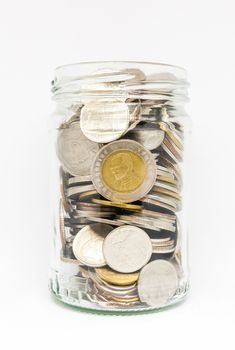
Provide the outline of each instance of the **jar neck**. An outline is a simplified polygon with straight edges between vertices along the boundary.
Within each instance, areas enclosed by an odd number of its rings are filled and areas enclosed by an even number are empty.
[[[52,83],[53,99],[61,102],[70,103],[78,103],[82,104],[95,101],[111,102],[115,100],[128,101],[134,101],[138,100],[142,104],[147,104],[152,101],[161,102],[172,106],[185,103],[188,99],[187,95],[188,85],[186,78],[186,73],[184,69],[179,67],[168,65],[153,63],[131,62],[92,62],[90,63],[80,63],[60,67],[55,70],[55,78]]]

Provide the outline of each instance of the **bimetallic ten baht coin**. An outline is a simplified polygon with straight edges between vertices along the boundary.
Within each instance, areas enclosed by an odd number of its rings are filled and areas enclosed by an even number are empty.
[[[134,226],[129,225],[125,225],[117,228],[110,232],[105,239],[103,245],[103,252],[106,262],[110,268],[116,271],[123,273],[129,273],[137,271],[147,263],[151,257],[152,253],[152,245],[151,241],[149,237],[144,230]]]
[[[113,100],[109,101],[95,101],[85,104],[81,112],[81,128],[85,136],[90,140],[94,141],[98,143],[107,143],[116,140],[121,137],[123,133],[125,133],[128,128],[130,119],[130,115],[129,110],[127,104],[119,100]]]
[[[153,155],[140,144],[137,142],[130,140],[119,140],[105,146],[100,150],[95,158],[92,168],[92,181],[97,191],[104,197],[114,202],[126,203],[138,200],[144,196],[151,190],[155,182],[157,169]]]
[[[106,265],[102,249],[104,239],[107,235],[113,228],[109,225],[97,223],[95,224],[87,225],[82,229],[78,232],[74,239],[73,244],[73,252],[76,258],[81,262],[88,266],[94,267],[98,267]]]
[[[98,144],[87,139],[83,134],[81,130],[79,122],[74,122],[67,127],[58,131],[57,146],[57,154],[63,168],[67,171],[72,175],[90,175],[90,168],[95,156],[99,149],[99,145]]]
[[[115,285],[123,286],[130,285],[136,282],[138,278],[139,274],[138,272],[130,273],[121,273],[114,271],[111,269],[107,267],[99,267],[101,268],[96,268],[95,270],[97,274],[102,280]]]
[[[169,262],[165,260],[159,259],[149,263],[141,270],[138,282],[138,291],[140,300],[150,306],[157,307],[161,307],[169,303],[172,298],[176,292],[178,285],[178,278],[176,270],[174,266]]]

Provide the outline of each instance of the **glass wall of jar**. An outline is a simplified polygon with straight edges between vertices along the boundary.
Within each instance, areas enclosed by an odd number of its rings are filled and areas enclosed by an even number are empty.
[[[155,310],[174,304],[184,298],[188,289],[186,238],[186,226],[184,202],[184,147],[188,132],[188,117],[183,106],[187,100],[187,83],[185,70],[179,67],[155,63],[135,62],[93,62],[74,64],[60,67],[55,70],[55,78],[52,83],[53,98],[55,102],[55,110],[51,118],[50,127],[52,144],[51,175],[53,218],[53,255],[49,283],[51,292],[61,301],[84,309],[106,312],[119,313]]]

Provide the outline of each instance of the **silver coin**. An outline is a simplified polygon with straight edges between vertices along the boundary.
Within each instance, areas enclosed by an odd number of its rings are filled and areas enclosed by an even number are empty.
[[[85,175],[85,176],[90,174],[90,168],[94,158],[99,149],[99,145],[87,139],[83,134],[81,130],[79,122],[74,122],[67,128],[58,130],[57,149],[57,154],[60,161],[64,169],[72,175]]]
[[[72,199],[77,197],[78,196],[82,193],[88,191],[94,190],[94,186],[92,185],[83,185],[85,186],[81,186],[69,187],[67,190],[67,196]]]
[[[118,217],[118,221],[122,223],[122,224],[126,224],[130,225],[131,223],[135,225],[135,226],[143,229],[147,229],[156,231],[160,231],[160,229],[152,226],[153,225],[151,225],[147,223],[140,222],[137,220],[136,219],[134,223],[133,220],[128,216],[124,216],[120,215],[122,216]]]
[[[158,230],[159,231],[161,229],[173,232],[175,232],[175,226],[170,223],[160,220],[159,220],[155,218],[143,217],[135,215],[120,215],[120,220],[123,220],[127,222],[129,221],[136,225],[137,226],[154,230]]]
[[[65,235],[64,218],[64,210],[63,206],[62,201],[60,201],[59,208],[59,225],[60,237],[62,249],[63,250],[65,249],[66,241]]]
[[[173,253],[175,251],[175,247],[173,246],[165,247],[161,247],[153,246],[153,254],[166,254]]]
[[[68,186],[73,185],[80,184],[86,182],[91,182],[91,176],[89,175],[85,175],[87,176],[78,176],[72,177],[69,179],[68,180]]]
[[[130,119],[130,115],[128,107],[125,103],[118,100],[114,101],[95,101],[88,103],[82,108],[81,115],[81,128],[84,134],[89,140],[94,141],[100,143],[107,143],[116,140],[121,137],[123,133],[125,133],[128,128]]]
[[[61,166],[59,171],[60,175],[60,191],[61,199],[63,207],[66,212],[69,212],[70,208],[70,204],[66,196],[66,189],[69,176],[69,174],[64,172],[63,168]]]
[[[173,265],[169,262],[164,260],[159,259],[151,262],[145,266],[141,270],[138,282],[138,290],[139,296],[141,301],[148,304],[150,306],[157,307],[161,307],[169,303],[172,298],[176,292],[178,285],[178,279],[176,270]]]
[[[131,131],[130,131],[124,136],[138,142],[143,145],[146,149],[151,150],[155,149],[161,145],[163,141],[165,136],[165,132],[159,128],[152,128],[148,126],[148,123],[145,123],[140,126],[140,125]]]
[[[173,223],[175,223],[176,217],[175,215],[163,213],[155,211],[143,209],[140,211],[135,211],[135,215],[151,217],[161,219],[161,220]]]
[[[111,226],[104,224],[97,223],[95,224],[87,225],[82,229],[78,232],[74,239],[73,244],[73,252],[76,258],[81,262],[88,266],[95,267],[100,267],[106,264],[103,253],[102,248],[104,239],[107,235],[113,229]]]
[[[115,226],[120,226],[124,224],[119,220],[114,220],[102,218],[100,217],[88,216],[88,218],[87,219],[91,221],[102,223]]]
[[[98,193],[99,193],[104,197],[114,202],[128,203],[138,200],[151,190],[156,179],[157,170],[155,161],[150,151],[146,150],[141,144],[131,140],[120,140],[111,143],[103,147],[96,156],[92,168],[92,181]]]
[[[172,211],[176,210],[174,209],[176,208],[172,206],[165,203],[154,198],[154,199],[148,197],[148,194],[147,196],[141,199],[141,202],[146,205],[148,206],[167,209],[167,210]]]
[[[108,234],[104,241],[103,246],[103,251],[106,262],[113,270],[124,273],[128,273],[132,272],[137,271],[147,263],[151,257],[152,253],[152,244],[150,239],[146,232],[141,229],[134,226],[129,225],[125,225],[117,228]]]

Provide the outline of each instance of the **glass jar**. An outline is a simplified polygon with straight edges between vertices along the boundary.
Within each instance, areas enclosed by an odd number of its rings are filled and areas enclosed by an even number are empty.
[[[51,292],[62,302],[84,309],[99,312],[124,313],[152,311],[175,304],[184,298],[188,290],[185,208],[183,204],[186,190],[183,185],[184,161],[184,147],[188,132],[188,119],[184,106],[187,101],[187,83],[185,70],[179,67],[156,63],[134,62],[91,62],[63,66],[56,69],[52,87],[55,110],[51,118],[52,164],[51,178],[53,218],[53,256],[49,283]]]

